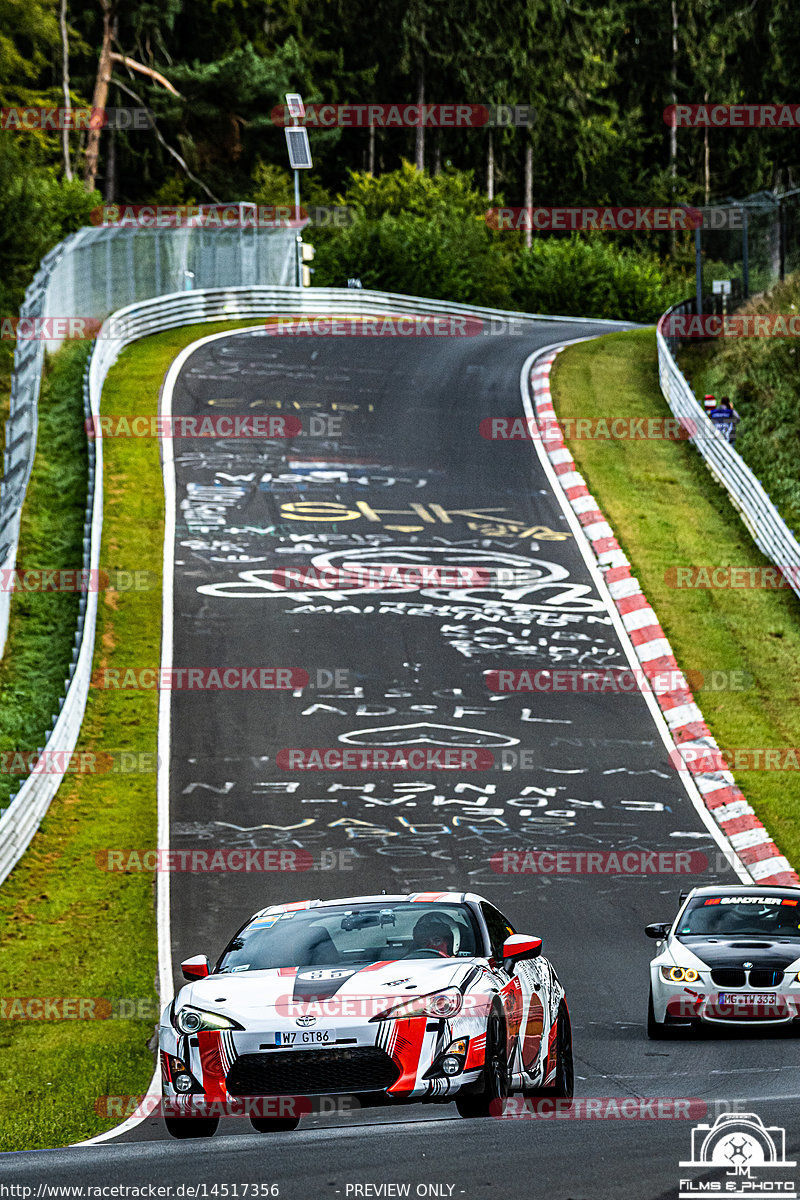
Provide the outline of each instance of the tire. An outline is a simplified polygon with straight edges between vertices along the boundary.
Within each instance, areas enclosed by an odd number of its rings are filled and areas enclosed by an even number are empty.
[[[574,1094],[574,1072],[570,1016],[566,1005],[562,999],[557,1015],[556,1050],[556,1075],[553,1083],[545,1087],[524,1091],[525,1097],[546,1097],[572,1099]]]
[[[263,1133],[268,1133],[286,1131],[290,1131],[297,1128],[300,1122],[300,1118],[281,1118],[259,1117],[250,1116],[251,1126],[258,1132]]]
[[[652,986],[649,991],[648,1002],[647,1025],[647,1035],[650,1040],[667,1040],[674,1036],[674,1031],[666,1026],[666,1024],[656,1021],[654,1013]]]
[[[219,1117],[165,1117],[165,1123],[168,1134],[177,1139],[200,1138],[211,1137],[215,1133],[219,1123]]]
[[[496,1004],[492,1009],[487,1024],[485,1064],[484,1068],[483,1089],[480,1093],[469,1093],[462,1095],[457,1095],[455,1101],[457,1110],[462,1117],[471,1119],[502,1115],[509,1088],[505,1022],[500,1009]]]

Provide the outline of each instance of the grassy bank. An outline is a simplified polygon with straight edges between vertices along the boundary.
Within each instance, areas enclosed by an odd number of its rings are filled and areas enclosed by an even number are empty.
[[[17,565],[22,570],[81,569],[87,485],[87,457],[81,382],[88,349],[87,343],[72,343],[48,364],[40,394],[37,452],[22,515]],[[12,597],[7,645],[0,666],[0,751],[33,751],[44,743],[67,678],[80,598],[76,592],[18,592]],[[0,772],[0,807],[20,785],[19,778]]]
[[[577,465],[606,515],[664,629],[682,670],[745,672],[752,684],[744,690],[700,690],[695,694],[713,734],[722,747],[795,747],[800,745],[800,603],[790,590],[674,589],[664,579],[671,567],[695,565],[766,566],[722,488],[713,481],[697,451],[688,443],[659,440],[572,440],[568,443]],[[557,358],[552,384],[556,413],[561,417],[666,417],[671,415],[658,385],[656,345],[653,331],[635,331],[572,347]],[[800,772],[742,771],[735,779],[789,860],[800,867]]]
[[[685,375],[690,379],[696,395],[729,396],[742,419],[737,431],[736,448],[761,482],[790,528],[800,534],[800,355],[796,336],[726,338],[685,346],[678,357]],[[770,292],[742,307],[742,313],[783,314],[795,318],[800,310],[800,275],[794,275]]]
[[[24,858],[0,890],[0,997],[56,997],[101,999],[94,1009],[95,1018],[111,1011],[122,1015],[101,1019],[0,1020],[0,1150],[56,1146],[101,1132],[115,1123],[95,1113],[98,1096],[143,1094],[152,1076],[154,1057],[149,1045],[157,1019],[157,957],[153,874],[110,874],[97,868],[95,854],[107,848],[155,846],[157,692],[115,692],[91,689],[79,747],[99,754],[122,749],[143,756],[144,772],[67,776]],[[140,591],[106,591],[100,595],[94,669],[158,663],[160,652],[163,496],[157,439],[117,438],[105,441],[104,521],[100,569],[147,572],[148,588]],[[200,336],[236,325],[228,323],[181,328],[146,340],[127,349],[109,376],[103,395],[104,412],[137,415],[156,412],[159,388],[170,363],[183,347]],[[45,494],[33,492],[38,506],[47,507]],[[41,664],[31,660],[28,669],[35,675]],[[132,1000],[140,1017],[129,1020]]]

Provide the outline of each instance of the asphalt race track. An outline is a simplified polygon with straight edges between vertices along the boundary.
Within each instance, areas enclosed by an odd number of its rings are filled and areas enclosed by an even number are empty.
[[[534,335],[460,338],[278,337],[249,332],[208,340],[185,359],[170,402],[174,414],[242,413],[299,415],[304,432],[292,439],[175,440],[174,667],[295,667],[308,671],[312,686],[294,691],[174,691],[171,696],[170,843],[174,848],[303,848],[313,856],[312,870],[171,875],[172,966],[198,952],[215,957],[244,918],[270,902],[382,892],[474,890],[495,902],[522,931],[540,935],[567,989],[573,1025],[577,1097],[691,1097],[708,1105],[707,1123],[733,1103],[787,1129],[787,1159],[796,1158],[800,1071],[791,1037],[705,1036],[677,1042],[649,1042],[644,1029],[650,943],[642,926],[672,916],[679,892],[701,876],[523,875],[497,870],[506,849],[689,850],[709,859],[702,879],[735,879],[670,760],[658,723],[642,695],[498,694],[487,689],[483,672],[506,668],[627,667],[630,662],[600,590],[530,442],[485,441],[478,432],[483,417],[521,417],[520,372],[532,351],[589,333],[584,325],[547,322]],[[212,1141],[173,1142],[156,1119],[145,1120],[116,1140],[85,1148],[4,1156],[0,1161],[0,1183],[278,1184],[280,1197],[399,1195],[379,1185],[410,1184],[410,1195],[548,1197],[569,1200],[677,1195],[681,1161],[689,1159],[691,1120],[461,1120],[451,1106],[420,1106],[311,1117],[294,1133],[259,1135],[246,1120],[225,1119]],[[526,571],[521,585],[407,591],[279,589],[272,572],[291,567],[335,568],[384,562]],[[275,759],[281,749],[391,744],[489,748],[494,769],[424,773],[282,771]]]

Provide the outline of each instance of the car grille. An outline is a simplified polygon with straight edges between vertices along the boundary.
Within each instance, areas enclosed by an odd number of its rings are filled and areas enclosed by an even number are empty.
[[[760,968],[755,968],[750,971],[749,976],[749,983],[751,988],[756,989],[769,989],[778,987],[783,982],[784,970],[779,970]]]
[[[716,968],[711,971],[711,978],[716,986],[726,988],[737,988],[744,987],[746,982],[746,974],[744,970],[740,968]]]
[[[401,1070],[385,1052],[374,1046],[320,1051],[293,1051],[243,1055],[236,1060],[227,1078],[227,1090],[233,1096],[274,1095],[314,1095],[335,1093],[368,1092],[384,1090],[396,1082]]]
[[[743,988],[749,981],[749,986],[755,990],[777,988],[782,983],[784,976],[784,971],[780,969],[764,968],[755,968],[749,971],[749,975],[741,968],[716,968],[711,971],[711,978],[715,985],[721,988]]]

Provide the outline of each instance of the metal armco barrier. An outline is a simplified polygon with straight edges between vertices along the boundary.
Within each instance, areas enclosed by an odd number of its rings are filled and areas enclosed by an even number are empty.
[[[694,312],[694,301],[688,301],[667,311],[658,322],[657,335],[660,387],[673,413],[687,428],[697,430],[690,439],[703,457],[717,480],[727,491],[733,504],[756,544],[763,554],[779,567],[786,568],[787,582],[800,597],[800,544],[787,526],[762,486],[741,457],[716,428],[706,414],[679,368],[673,353],[676,348],[676,340],[662,333],[666,320],[673,314]]]
[[[152,229],[89,227],[72,235],[48,252],[27,291],[20,312],[21,323],[64,317],[101,319],[123,306],[191,286],[288,284],[293,278],[297,230],[277,228],[244,228],[225,230],[196,228]],[[59,339],[19,338],[16,344],[0,495],[0,569],[13,570],[16,564],[20,516],[35,454],[37,429],[37,409],[45,350],[58,349]],[[6,641],[11,593],[0,591],[0,657]]]
[[[516,323],[567,321],[592,327],[600,324],[631,328],[631,322],[611,322],[585,318],[541,316],[356,289],[338,288],[299,289],[287,286],[248,286],[177,292],[130,305],[111,314],[99,332],[87,369],[84,394],[87,416],[99,416],[104,380],[125,346],[147,335],[186,324],[287,315],[440,315],[482,319],[486,333],[499,333],[504,327],[521,332]],[[48,756],[61,753],[66,757],[75,750],[89,691],[97,614],[98,592],[81,594],[81,615],[72,670],[64,700],[45,747]],[[0,811],[0,885],[4,882],[29,845],[59,787],[66,772],[28,775],[7,809]],[[94,441],[94,462],[90,461],[90,514],[83,565],[97,571],[102,531],[102,437]]]

